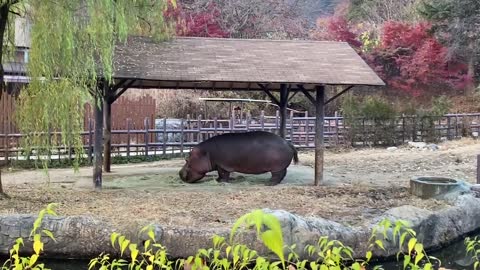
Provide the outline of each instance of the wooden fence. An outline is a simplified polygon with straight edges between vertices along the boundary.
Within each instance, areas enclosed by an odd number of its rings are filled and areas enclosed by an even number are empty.
[[[133,126],[129,118],[124,123],[125,129],[112,129],[112,156],[120,156],[129,157],[138,155],[145,156],[158,155],[181,154],[189,151],[192,146],[213,136],[225,133],[261,130],[278,133],[280,122],[278,111],[275,117],[262,114],[256,117],[247,116],[247,118],[241,120],[233,116],[231,119],[204,119],[200,117],[196,119],[157,119],[153,126],[148,117],[144,121],[144,127]],[[387,121],[371,119],[356,119],[352,125],[347,125],[344,117],[325,117],[324,128],[325,143],[327,147],[338,146],[349,144],[356,146],[379,145],[397,145],[410,141],[451,140],[469,136],[478,137],[480,130],[480,113],[472,114],[449,114],[442,117],[426,117],[406,116]],[[314,148],[315,118],[307,115],[297,118],[291,113],[286,122],[286,139],[293,142],[297,148]],[[0,150],[0,158],[22,159],[21,150],[18,143],[22,135],[14,133],[15,134],[0,134],[0,136],[11,142],[7,150],[4,144]],[[85,142],[86,158],[92,159],[94,126],[93,120],[89,120],[90,124],[86,131],[82,133]],[[53,152],[51,158],[71,158],[71,151],[66,147],[61,147]]]

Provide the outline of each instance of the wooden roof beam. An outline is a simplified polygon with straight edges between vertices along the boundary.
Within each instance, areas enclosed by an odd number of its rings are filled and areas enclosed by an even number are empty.
[[[268,83],[267,85],[263,85],[260,83],[258,83],[258,84],[262,90],[262,91],[266,93],[272,101],[274,103],[279,106],[280,106],[280,101],[274,96],[273,95],[269,90],[268,87]]]
[[[327,100],[324,104],[325,105],[326,105],[334,100],[344,94],[352,88],[354,87],[354,85],[350,85],[352,86],[349,86],[343,90],[339,93],[335,95],[331,98]]]

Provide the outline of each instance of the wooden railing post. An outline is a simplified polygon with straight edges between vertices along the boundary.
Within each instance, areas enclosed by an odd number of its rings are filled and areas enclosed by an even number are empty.
[[[163,152],[163,156],[167,155],[166,154],[167,140],[167,120],[165,117],[163,120],[163,146],[162,148]]]
[[[129,118],[126,119],[127,123],[127,161],[129,161],[130,157],[130,152],[131,136],[130,129],[131,129],[130,125],[131,119]]]
[[[250,111],[248,111],[247,110],[245,119],[246,121],[246,131],[249,132],[250,130],[250,116],[251,118],[250,114]]]
[[[452,139],[451,136],[451,120],[450,116],[447,116],[447,140],[451,140]]]
[[[292,143],[293,143],[293,139],[294,133],[293,135],[294,129],[294,124],[293,115],[294,115],[293,111],[290,111],[290,119],[289,123],[290,121],[289,136],[291,138],[289,138]]]
[[[197,122],[198,133],[197,134],[197,143],[199,143],[203,140],[201,140],[202,136],[201,131],[201,115],[198,115]]]
[[[149,130],[149,119],[147,118],[146,117],[144,121],[145,131],[144,139],[145,141],[145,155],[147,158],[148,154],[149,142],[148,138]]]
[[[336,144],[337,146],[340,145],[339,127],[339,117],[336,112],[335,115],[335,128]]]
[[[180,151],[183,156],[184,150],[184,120],[182,117],[181,122],[181,126],[180,135],[181,133],[180,140]]]
[[[260,120],[261,130],[264,131],[264,130],[265,125],[264,127],[265,122],[264,124],[265,117],[264,112],[265,114],[264,110],[261,110]]]
[[[279,134],[279,112],[280,111],[276,110],[275,121],[275,133],[278,134]]]
[[[218,120],[216,115],[214,118],[214,136],[217,136],[217,125],[219,124],[217,122]]]
[[[307,148],[309,145],[309,126],[308,111],[306,111],[305,114],[305,144]]]

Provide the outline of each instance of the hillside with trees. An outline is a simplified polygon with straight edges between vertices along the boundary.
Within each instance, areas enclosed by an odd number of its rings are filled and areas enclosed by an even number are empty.
[[[165,13],[177,21],[177,35],[184,36],[239,38],[304,39],[344,41],[349,43],[382,78],[388,85],[382,92],[383,96],[398,103],[421,103],[428,106],[433,98],[444,95],[450,98],[453,103],[452,112],[479,111],[480,97],[477,93],[480,74],[479,55],[480,51],[480,2],[473,0],[387,0],[325,0],[321,1],[305,0],[268,0],[264,1],[250,0],[180,0],[176,9],[171,8]],[[301,107],[309,104],[297,97],[292,101]],[[231,96],[239,96],[231,92]]]

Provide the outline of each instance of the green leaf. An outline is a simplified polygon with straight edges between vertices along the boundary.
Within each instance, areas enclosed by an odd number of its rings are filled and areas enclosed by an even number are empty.
[[[375,244],[381,248],[383,250],[385,250],[383,243],[381,240],[377,240],[376,239]]]
[[[113,232],[110,237],[112,247],[115,247],[115,242],[117,238],[119,235],[117,232]]]
[[[35,264],[39,256],[37,254],[33,254],[30,258],[29,265],[30,268]]]
[[[423,259],[425,255],[422,253],[417,253],[417,255],[415,257],[415,265],[419,265],[417,264],[419,263],[421,259]]]
[[[474,266],[474,270],[475,270],[479,267],[480,263],[480,261],[475,261]]]
[[[357,262],[356,262],[350,267],[354,270],[360,270],[361,269],[361,265]]]
[[[42,242],[38,240],[39,241],[34,241],[33,246],[33,247],[35,254],[39,255],[41,251],[42,249],[43,251],[43,244]]]
[[[97,260],[95,259],[96,260],[92,260],[90,261],[88,270],[90,270],[97,264]]]
[[[410,256],[414,248],[416,243],[417,243],[417,239],[415,238],[411,238],[408,243],[408,253]]]
[[[55,238],[54,237],[52,232],[48,230],[45,229],[41,231],[43,232],[43,233],[56,242]]]
[[[228,246],[225,251],[226,252],[226,256],[228,257],[231,251],[232,247],[230,246]]]
[[[148,250],[149,246],[150,248],[151,241],[150,240],[146,240],[144,244],[144,249],[145,251]]]
[[[403,269],[407,269],[406,268],[409,264],[411,260],[411,256],[410,255],[406,255],[404,256]]]
[[[403,245],[405,241],[406,235],[407,237],[407,232],[403,232],[405,233],[401,233],[403,234],[401,235],[399,245],[400,247],[403,246]]]
[[[370,260],[372,257],[372,251],[368,251],[366,254],[366,261],[370,261]]]
[[[120,249],[121,247],[121,256],[122,256],[124,251],[125,251],[128,246],[130,242],[130,240],[126,239],[123,241],[122,241],[121,245]]]
[[[149,230],[148,233],[148,235],[152,241],[155,241],[155,235],[153,231],[151,230]]]
[[[285,260],[283,252],[283,240],[277,233],[272,230],[268,230],[268,231],[263,232],[261,236],[263,242],[267,248],[268,248],[278,256],[283,263]]]

